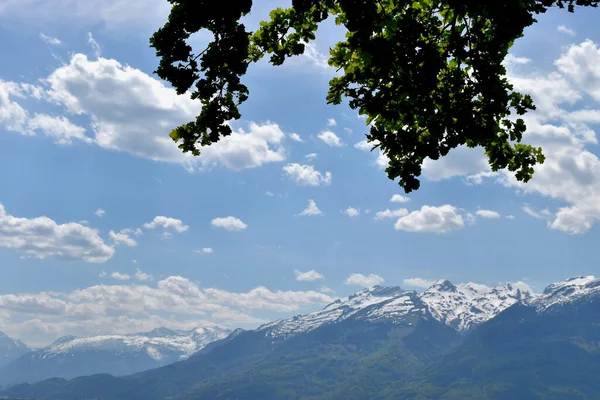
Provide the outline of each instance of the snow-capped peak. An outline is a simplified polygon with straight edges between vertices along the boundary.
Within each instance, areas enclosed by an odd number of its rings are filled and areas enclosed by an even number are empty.
[[[164,328],[158,328],[149,332],[133,334],[121,334],[101,335],[86,337],[65,336],[60,338],[49,346],[37,352],[36,357],[45,358],[68,353],[88,351],[106,351],[118,353],[129,353],[144,352],[154,359],[159,360],[165,357],[171,357],[175,356],[181,359],[186,358],[212,342],[225,337],[232,331],[216,327],[203,327],[190,330],[177,331]]]
[[[600,295],[600,279],[590,276],[582,276],[568,279],[560,282],[554,283],[546,287],[542,294],[532,302],[541,312],[555,306],[570,303],[583,299]]]
[[[518,302],[532,298],[534,294],[532,289],[527,285],[521,282],[504,284],[493,288],[484,285],[472,283],[466,283],[454,285],[445,279],[437,282],[421,294],[420,299],[427,304],[430,312],[435,318],[460,331],[465,331],[473,326],[489,320],[507,308]]]
[[[344,299],[339,299],[328,305],[322,310],[284,320],[280,320],[268,323],[258,328],[259,331],[264,331],[266,335],[276,338],[287,338],[297,334],[311,331],[323,325],[342,321],[351,317],[359,319],[370,320],[392,319],[401,317],[416,309],[415,301],[417,301],[415,291],[406,291],[398,287],[388,287],[376,285],[364,289]]]

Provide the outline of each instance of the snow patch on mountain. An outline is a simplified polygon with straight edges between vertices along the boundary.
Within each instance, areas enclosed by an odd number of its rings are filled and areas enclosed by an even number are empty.
[[[272,338],[285,339],[297,334],[309,332],[326,324],[335,323],[351,318],[358,320],[400,322],[410,316],[417,315],[423,318],[434,318],[461,332],[467,331],[472,327],[488,320],[518,302],[531,300],[536,296],[531,288],[523,282],[509,283],[494,287],[473,283],[464,283],[455,286],[447,280],[440,280],[422,293],[407,291],[397,287],[372,286],[344,299],[339,299],[326,306],[323,310],[293,317],[289,319],[275,321],[257,328]]]
[[[554,283],[546,287],[542,294],[531,302],[540,312],[546,311],[562,305],[574,303],[581,300],[589,300],[600,296],[600,279],[590,276],[582,276],[568,279],[560,282]]]
[[[102,335],[87,337],[62,337],[49,346],[37,352],[34,357],[43,359],[75,352],[98,351],[110,352],[121,354],[140,352],[146,352],[152,359],[159,360],[168,355],[178,354],[179,358],[183,359],[200,350],[211,342],[225,338],[232,331],[216,327],[201,327],[191,330],[170,330],[162,327],[149,332],[124,335]]]
[[[417,293],[410,291],[406,291],[398,287],[387,287],[375,285],[354,294],[345,299],[339,299],[328,305],[322,310],[284,320],[280,320],[265,324],[258,328],[258,331],[264,331],[267,336],[284,339],[300,333],[306,333],[326,324],[339,322],[350,317],[373,321],[383,319],[389,319],[401,317],[416,309],[414,302]]]
[[[431,313],[435,318],[460,331],[465,331],[476,325],[491,319],[507,308],[521,301],[527,301],[535,297],[533,290],[526,284],[522,282],[505,284],[492,288],[481,284],[469,283],[454,285],[446,280],[440,280],[420,295],[420,299],[427,304]]]

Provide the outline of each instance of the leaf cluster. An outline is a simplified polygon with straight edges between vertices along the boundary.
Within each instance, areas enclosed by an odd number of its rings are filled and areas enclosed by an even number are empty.
[[[508,80],[503,62],[515,40],[523,36],[524,29],[536,22],[536,16],[553,7],[565,8],[572,13],[576,6],[597,6],[597,0],[293,0],[290,8],[277,8],[270,13],[270,20],[261,22],[259,30],[250,33],[240,21],[252,10],[252,0],[234,0],[223,2],[204,0],[170,0],[172,7],[168,21],[152,37],[150,41],[160,59],[157,75],[172,84],[179,95],[191,91],[191,97],[202,102],[202,109],[196,120],[175,128],[170,135],[183,151],[200,155],[198,145],[207,146],[230,134],[229,121],[241,118],[239,106],[248,99],[249,90],[241,81],[250,64],[268,55],[271,65],[281,65],[290,57],[303,54],[307,43],[314,40],[319,24],[330,17],[346,29],[346,37],[330,50],[329,64],[344,73],[331,79],[327,99],[329,104],[339,104],[347,98],[350,107],[366,117],[370,129],[366,139],[389,158],[388,177],[399,182],[407,193],[418,188],[424,159],[437,160],[458,146],[484,147],[492,171],[508,168],[522,182],[531,179],[536,164],[545,162],[542,149],[521,143],[526,127],[521,115],[535,108],[531,96],[516,92]],[[191,35],[202,30],[211,31],[213,39],[204,50],[195,53],[188,42]]]

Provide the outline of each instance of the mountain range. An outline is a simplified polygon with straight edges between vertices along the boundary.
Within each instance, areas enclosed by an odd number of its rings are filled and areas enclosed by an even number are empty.
[[[443,279],[421,293],[390,287],[374,286],[328,305],[323,310],[267,324],[250,331],[235,331],[226,337],[211,343],[185,360],[121,378],[103,374],[70,379],[52,379],[33,384],[16,385],[1,393],[6,396],[55,399],[152,400],[241,399],[245,400],[310,399],[589,399],[600,398],[600,288],[600,278],[580,277],[549,285],[542,294],[536,294],[524,283],[507,284],[492,288],[472,283],[455,285]]]
[[[104,335],[88,337],[65,336],[60,338],[50,345],[41,349],[33,351],[29,349],[19,341],[0,335],[0,347],[3,339],[13,357],[0,367],[0,384],[4,385],[27,382],[34,382],[56,377],[69,378],[100,373],[110,373],[117,376],[130,374],[158,367],[184,359],[216,340],[226,337],[232,331],[216,327],[200,327],[190,330],[171,330],[164,328],[159,328],[149,332],[123,335]]]

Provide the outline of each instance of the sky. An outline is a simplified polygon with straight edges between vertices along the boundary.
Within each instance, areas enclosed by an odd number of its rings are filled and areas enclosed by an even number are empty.
[[[539,292],[548,284],[574,276],[599,274],[600,163],[595,130],[600,122],[600,35],[595,28],[600,11],[589,8],[571,15],[559,9],[548,12],[515,44],[505,64],[515,89],[532,95],[538,110],[527,115],[524,142],[542,146],[547,159],[528,184],[519,183],[506,170],[491,174],[482,150],[458,148],[441,160],[425,163],[420,190],[407,195],[385,175],[386,158],[365,144],[366,121],[345,105],[326,105],[327,82],[337,73],[326,65],[328,51],[344,34],[326,22],[305,54],[274,68],[264,61],[252,66],[244,80],[250,90],[250,100],[242,106],[242,120],[232,122],[234,134],[196,156],[183,155],[167,135],[171,129],[194,118],[200,106],[186,95],[179,96],[153,73],[159,63],[147,39],[168,17],[167,0],[0,0],[0,52],[3,61],[0,70],[0,330],[33,346],[43,346],[61,336],[140,332],[163,326],[184,329],[202,325],[253,328],[265,322],[319,309],[337,298],[377,283],[421,290],[440,278],[491,285],[522,280]],[[246,23],[252,28],[283,0],[258,1]],[[192,40],[196,49],[207,41],[201,33]]]

